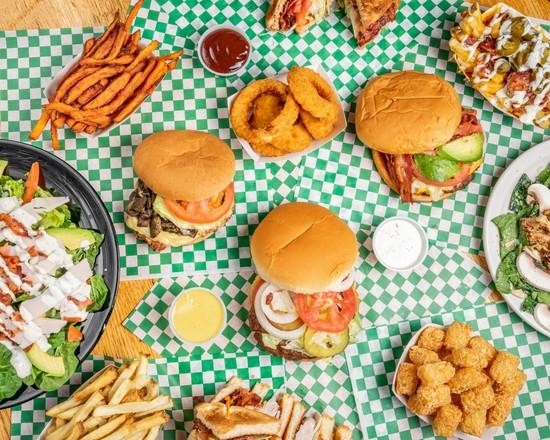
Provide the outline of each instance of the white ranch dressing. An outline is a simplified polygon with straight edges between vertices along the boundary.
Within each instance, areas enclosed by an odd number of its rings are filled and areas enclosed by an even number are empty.
[[[406,218],[397,217],[386,220],[378,226],[373,237],[373,249],[378,260],[386,267],[399,271],[410,270],[422,262],[427,251],[427,241],[425,236],[419,225]]]

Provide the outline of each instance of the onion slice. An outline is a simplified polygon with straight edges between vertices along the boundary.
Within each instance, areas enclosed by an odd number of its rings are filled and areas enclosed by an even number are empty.
[[[257,294],[261,299],[261,308],[268,319],[275,324],[289,324],[294,322],[299,319],[295,306],[290,295],[287,291],[278,288],[272,284],[264,283],[260,288]],[[275,302],[287,302],[288,308],[292,310],[287,312],[279,311],[275,308],[273,306]],[[271,293],[272,297],[271,301],[268,304],[268,298]]]
[[[254,303],[254,307],[258,321],[259,323],[266,332],[278,338],[288,340],[294,340],[298,339],[303,336],[306,328],[305,324],[297,329],[287,331],[276,328],[267,318],[262,308],[262,296],[259,291],[255,297]]]
[[[342,292],[347,290],[352,287],[353,284],[355,280],[354,279],[354,274],[355,273],[351,272],[349,274],[340,281],[333,283],[328,290],[330,291],[337,292]]]

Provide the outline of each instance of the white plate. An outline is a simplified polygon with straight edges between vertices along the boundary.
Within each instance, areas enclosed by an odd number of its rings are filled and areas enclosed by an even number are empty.
[[[522,174],[526,174],[533,180],[550,162],[550,140],[547,140],[529,150],[521,155],[507,167],[492,190],[485,213],[483,228],[483,243],[485,256],[492,278],[495,279],[496,273],[501,260],[499,252],[499,235],[497,227],[492,222],[493,218],[511,211],[508,208],[511,195]],[[544,335],[550,338],[550,331],[539,324],[532,314],[521,310],[522,299],[510,294],[501,294],[512,310],[517,313],[522,320]]]
[[[426,328],[431,327],[444,329],[447,327],[431,323],[422,327],[411,339],[405,348],[396,368],[392,384],[392,392],[411,414],[415,415],[428,424],[432,424],[434,416],[416,415],[407,407],[407,397],[401,394],[396,391],[396,385],[397,373],[402,363],[406,361],[409,350],[415,345],[420,335]],[[502,433],[502,427],[493,427],[484,429],[482,437],[478,437],[467,434],[459,430],[455,431],[454,436],[449,439],[476,440],[490,440]],[[475,336],[479,334],[476,331],[471,333]]]
[[[343,106],[337,91],[334,86],[327,73],[323,70],[321,66],[303,66],[309,68],[320,74],[330,85],[333,91],[338,98],[340,103],[340,108],[335,125],[331,133],[325,138],[317,140],[313,140],[310,146],[303,150],[276,157],[270,157],[261,155],[254,150],[248,141],[240,137],[238,139],[246,152],[256,163],[281,163],[288,160],[297,159],[315,150],[330,141],[340,133],[346,129],[347,124]],[[287,78],[288,72],[286,72],[270,78],[275,79],[287,84]],[[238,92],[228,98],[228,113],[230,110],[233,102],[239,92]]]

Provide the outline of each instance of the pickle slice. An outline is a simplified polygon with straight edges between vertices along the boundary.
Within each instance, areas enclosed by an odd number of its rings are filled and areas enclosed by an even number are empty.
[[[304,349],[309,353],[314,356],[321,358],[331,357],[343,351],[349,343],[349,333],[347,328],[341,332],[335,333],[314,331],[308,327],[305,332],[303,339]]]

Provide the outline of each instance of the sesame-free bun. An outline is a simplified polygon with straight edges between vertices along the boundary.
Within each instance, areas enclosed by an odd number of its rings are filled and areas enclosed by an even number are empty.
[[[414,71],[405,71],[381,75],[370,80],[357,99],[355,122],[357,135],[364,144],[374,150],[390,154],[414,154],[432,150],[448,142],[455,132],[461,120],[462,108],[457,93],[450,84],[438,76]]]
[[[196,202],[215,196],[227,187],[233,180],[235,169],[235,160],[232,151],[224,142],[214,135],[204,132],[189,130],[170,130],[156,133],[146,138],[137,148],[134,155],[134,168],[137,174],[144,184],[165,199]]]
[[[358,254],[358,245],[354,233],[340,218],[326,208],[311,203],[295,202],[281,205],[270,212],[258,226],[251,239],[251,254],[258,275],[265,280],[287,290],[302,293],[316,293],[329,290],[331,286],[343,280],[352,270]]]

